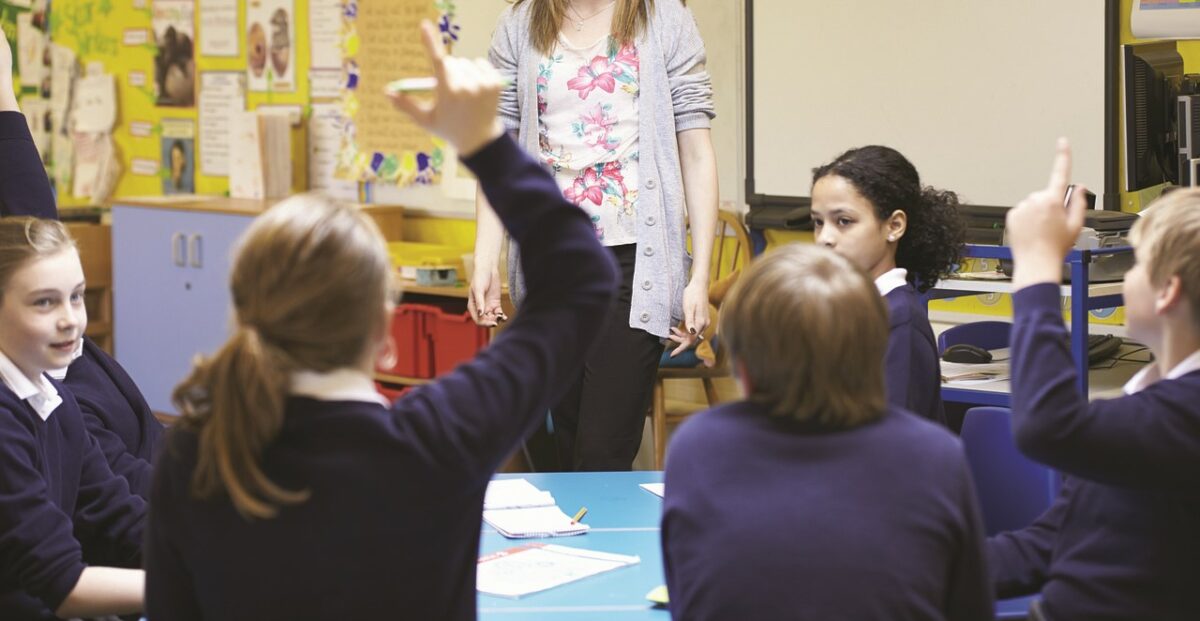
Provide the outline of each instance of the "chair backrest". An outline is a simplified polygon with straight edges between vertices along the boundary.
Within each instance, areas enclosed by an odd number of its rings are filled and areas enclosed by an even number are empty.
[[[946,329],[938,335],[938,351],[940,355],[949,347],[961,343],[966,343],[986,349],[1001,349],[1009,346],[1011,323],[1002,321],[980,321],[956,325]]]
[[[710,268],[710,284],[719,280],[748,266],[752,255],[752,245],[746,228],[741,222],[738,215],[728,211],[720,210],[714,238],[714,244]]]
[[[966,411],[961,432],[961,438],[980,504],[987,536],[1028,526],[1051,505],[1058,491],[1059,483],[1058,475],[1052,470],[1027,458],[1019,452],[1013,440],[1010,423],[1010,409],[997,407],[975,407]]]

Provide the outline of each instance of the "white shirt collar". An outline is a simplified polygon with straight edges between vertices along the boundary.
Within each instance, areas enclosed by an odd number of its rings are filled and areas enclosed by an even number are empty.
[[[898,288],[907,284],[906,276],[908,271],[904,268],[894,268],[886,272],[875,279],[875,283],[881,295],[885,295]]]
[[[307,397],[322,401],[354,401],[382,404],[386,409],[391,404],[376,391],[373,380],[366,374],[358,370],[347,368],[342,368],[324,373],[305,370],[292,372],[290,391],[292,395]]]
[[[37,382],[30,380],[4,353],[0,351],[0,378],[7,387],[14,392],[19,399],[27,401],[43,421],[47,420],[53,412],[64,401],[54,386],[44,375],[39,375]]]
[[[58,369],[53,369],[48,371],[47,374],[53,378],[60,381],[64,380],[68,372],[70,364],[69,362],[68,365]],[[72,355],[71,363],[82,356],[83,346],[83,339],[80,338],[77,346]]]
[[[1151,363],[1138,372],[1124,385],[1123,390],[1125,394],[1132,395],[1146,388],[1160,380],[1158,364]],[[1165,379],[1169,380],[1176,379],[1194,371],[1200,370],[1200,349],[1179,363],[1168,372]]]

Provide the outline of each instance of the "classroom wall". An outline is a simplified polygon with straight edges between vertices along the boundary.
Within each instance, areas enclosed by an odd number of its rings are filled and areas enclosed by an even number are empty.
[[[150,0],[54,0],[50,13],[51,41],[75,49],[82,67],[91,62],[100,62],[106,71],[115,74],[117,85],[117,120],[113,135],[125,168],[113,196],[162,195],[162,182],[159,176],[133,174],[129,167],[133,158],[161,160],[161,124],[164,119],[186,119],[195,124],[198,120],[197,107],[181,108],[156,106],[153,87],[155,48],[152,35],[146,44],[126,44],[126,32],[151,29]],[[295,66],[296,88],[294,92],[246,92],[247,109],[254,109],[261,104],[309,106],[308,72],[310,65],[308,38],[308,0],[296,0],[294,4],[295,26]],[[238,57],[208,57],[195,53],[197,81],[201,72],[215,70],[245,72],[247,67],[246,44],[242,40]],[[294,191],[304,191],[306,182],[307,168],[305,133],[302,125],[292,130],[292,174]],[[229,188],[228,177],[203,176],[197,164],[195,180],[196,193],[225,195]],[[155,128],[151,137],[134,137],[129,125],[136,121],[150,122]],[[90,203],[86,198],[76,199],[60,189],[59,202],[63,205],[85,205]],[[144,86],[135,86],[130,79],[135,72],[143,72],[145,80]],[[245,8],[239,12],[238,33],[246,32]]]

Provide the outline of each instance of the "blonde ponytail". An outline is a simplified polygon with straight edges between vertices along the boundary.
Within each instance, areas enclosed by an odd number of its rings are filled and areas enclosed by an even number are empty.
[[[227,343],[211,358],[198,360],[188,378],[174,390],[173,399],[182,414],[181,426],[198,434],[198,451],[191,492],[198,498],[213,498],[225,492],[241,515],[250,518],[273,518],[281,506],[305,501],[311,491],[286,489],[270,479],[263,470],[262,457],[283,429],[291,373],[302,370],[320,372],[359,367],[385,332],[383,320],[391,291],[391,266],[383,240],[373,221],[358,210],[315,195],[301,195],[283,201],[258,218],[245,233],[233,261],[231,284],[237,329]]]
[[[190,376],[175,389],[173,398],[187,425],[197,428],[201,447],[192,484],[192,493],[204,499],[225,491],[235,506],[245,517],[270,518],[277,514],[276,505],[303,502],[308,496],[308,492],[287,490],[272,482],[262,471],[260,461],[263,450],[276,438],[283,425],[290,369],[286,356],[263,341],[256,329],[240,325],[236,333],[211,359],[198,361]]]

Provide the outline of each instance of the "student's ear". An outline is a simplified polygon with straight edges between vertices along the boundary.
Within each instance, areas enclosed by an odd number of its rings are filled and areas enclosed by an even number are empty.
[[[1179,275],[1172,275],[1166,281],[1162,287],[1158,289],[1155,298],[1155,308],[1156,314],[1161,315],[1165,314],[1173,310],[1180,304],[1184,303],[1185,299],[1182,289],[1182,283]]]
[[[888,241],[891,242],[897,242],[902,238],[906,231],[907,227],[907,213],[901,210],[894,210],[884,223]]]

